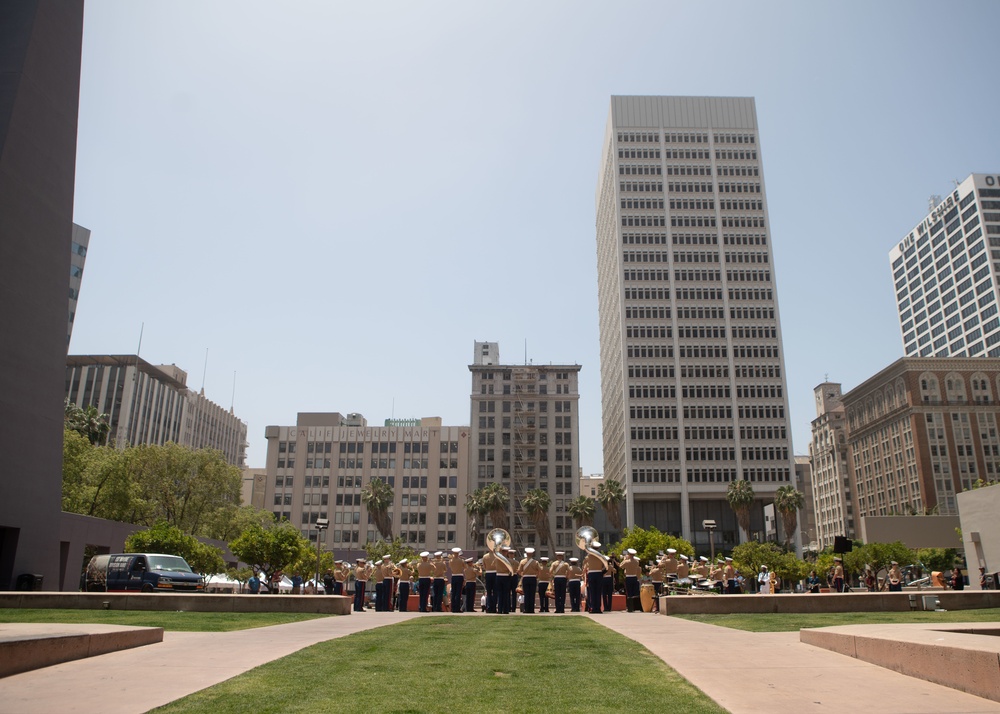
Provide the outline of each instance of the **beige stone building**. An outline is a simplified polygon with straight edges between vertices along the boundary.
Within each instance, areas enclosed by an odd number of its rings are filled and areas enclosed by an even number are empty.
[[[1000,358],[907,358],[899,360],[842,396],[848,432],[847,439],[857,517],[933,512],[943,515],[957,515],[956,494],[970,488],[978,479],[995,480],[1000,476],[1000,435],[997,428],[1000,417]]]
[[[510,493],[508,530],[516,549],[534,545],[549,552],[573,546],[573,520],[564,509],[576,495],[579,481],[579,398],[578,383],[579,365],[501,365],[497,343],[477,343],[472,366],[471,431],[469,485],[470,492],[494,482],[502,484]],[[541,543],[521,501],[531,489],[542,489],[550,495],[549,529],[553,542]],[[479,548],[487,529],[481,528]]]
[[[814,539],[819,549],[823,549],[833,544],[836,536],[856,537],[856,530],[847,441],[847,427],[840,383],[824,382],[814,389],[817,417],[811,422],[812,436],[809,448],[809,458],[811,466],[812,494],[811,503],[815,527]]]
[[[361,550],[367,542],[381,539],[360,496],[363,487],[373,479],[383,479],[394,491],[394,502],[390,510],[393,532],[418,551],[470,546],[465,508],[468,481],[470,429],[466,426],[442,426],[440,417],[406,420],[387,420],[384,426],[370,426],[361,414],[319,413],[299,413],[296,426],[268,426],[264,507],[299,527],[304,536],[315,541],[317,519],[329,519],[329,529],[322,535],[327,547],[336,551]]]

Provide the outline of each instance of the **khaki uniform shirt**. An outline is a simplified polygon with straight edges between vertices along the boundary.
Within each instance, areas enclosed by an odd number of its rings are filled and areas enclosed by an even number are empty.
[[[668,555],[664,560],[662,564],[662,568],[665,574],[676,574],[678,569],[678,562],[672,555]]]
[[[417,565],[417,572],[419,577],[431,577],[434,572],[434,567],[432,563],[428,561],[422,559]]]
[[[453,554],[449,562],[449,566],[452,576],[464,576],[465,567],[466,563],[460,554]]]
[[[622,571],[624,572],[626,576],[641,576],[642,572],[641,565],[633,558],[629,558],[624,561],[621,566]]]
[[[482,559],[483,571],[486,572],[495,572],[497,569],[497,560],[495,555],[493,552],[489,552],[484,555]]]
[[[662,583],[664,580],[664,575],[662,570],[659,565],[654,565],[650,570],[650,577],[652,582],[657,583]]]
[[[442,559],[437,559],[433,562],[434,572],[434,578],[445,578],[447,574],[447,566],[446,562]]]
[[[540,566],[538,562],[532,557],[525,557],[520,563],[518,567],[517,572],[523,576],[537,576],[539,572]]]

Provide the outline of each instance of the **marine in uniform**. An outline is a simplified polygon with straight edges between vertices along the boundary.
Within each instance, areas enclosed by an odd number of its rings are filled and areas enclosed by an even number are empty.
[[[664,574],[659,562],[654,560],[649,563],[650,567],[649,574],[654,590],[654,599],[653,612],[659,612],[659,599],[663,592]]]
[[[564,559],[565,551],[555,551],[556,560],[552,564],[550,570],[552,581],[555,614],[563,614],[565,611],[565,603],[567,591],[567,580],[569,572],[569,565]]]
[[[443,558],[443,551],[436,551],[434,554],[435,558],[432,564],[434,568],[433,585],[432,606],[433,612],[443,612],[443,606],[447,580],[447,565]]]
[[[496,592],[496,612],[499,614],[509,614],[511,611],[511,590],[512,574],[504,563],[498,559],[497,563],[495,584]]]
[[[417,565],[419,604],[419,611],[423,613],[429,612],[428,600],[430,595],[434,566],[429,560],[430,553],[427,551],[420,552],[420,560]]]
[[[661,565],[664,575],[664,580],[668,588],[672,585],[676,585],[678,562],[675,556],[677,552],[675,548],[667,548],[666,555],[661,561]]]
[[[610,612],[612,609],[613,596],[615,588],[615,579],[618,568],[618,564],[613,556],[610,556],[608,566],[603,575],[602,588],[603,609]]]
[[[642,573],[641,566],[635,557],[638,552],[633,548],[628,548],[624,554],[624,559],[621,565],[621,569],[625,576],[625,586],[626,608],[628,612],[642,611],[640,596],[639,579]]]
[[[736,577],[736,573],[731,557],[725,557],[725,565],[723,569],[724,587],[724,592],[731,594],[738,594],[739,592]]]
[[[587,592],[587,609],[592,614],[601,614],[602,610],[603,588],[603,581],[606,568],[604,563],[598,556],[588,552],[584,562],[584,569],[586,574]],[[591,541],[591,546],[595,549],[600,547],[600,541]]]
[[[408,600],[410,589],[410,584],[412,577],[412,570],[408,564],[408,560],[404,558],[397,564],[395,573],[398,578],[397,597],[397,607],[400,612],[407,612]]]
[[[539,558],[540,565],[538,575],[539,612],[550,613],[550,596],[549,589],[551,581],[549,558],[544,556]]]
[[[369,575],[369,571],[365,559],[358,558],[354,569],[355,585],[353,611],[358,612],[364,612],[365,590]]]
[[[518,572],[521,577],[522,588],[524,596],[523,613],[528,614],[534,613],[538,574],[539,572],[539,562],[534,559],[534,555],[535,549],[528,546],[525,550],[525,557],[520,563],[518,567]]]
[[[391,559],[391,555],[387,554],[382,556],[382,563],[383,611],[389,611],[393,610],[394,569]]]
[[[382,575],[382,568],[381,561],[377,561],[372,565],[370,573],[370,580],[374,580],[375,596],[375,612],[383,611],[384,585]]]
[[[482,564],[487,603],[485,612],[497,614],[497,568],[498,562],[495,554],[491,551],[484,554],[482,560]]]
[[[691,583],[691,580],[689,576],[690,568],[687,555],[681,554],[680,559],[677,565],[676,576],[676,581],[679,586],[690,587]]]
[[[509,597],[510,601],[509,605],[508,612],[514,612],[517,608],[517,592],[520,577],[518,573],[516,564],[518,563],[517,554],[513,548],[507,548],[506,556],[511,563],[515,565],[514,571],[510,577]]]
[[[449,566],[451,574],[450,585],[451,583],[451,612],[456,615],[462,611],[462,600],[465,577],[465,561],[462,557],[462,549],[455,546],[452,550],[452,555],[449,562]]]
[[[567,582],[566,586],[570,602],[570,612],[581,612],[581,601],[582,579],[583,571],[579,564],[579,560],[576,556],[569,559],[569,565],[567,575]]]
[[[477,584],[477,578],[479,574],[479,570],[474,562],[474,558],[470,557],[465,560],[464,573],[464,606],[465,612],[471,613],[475,611],[475,603]]]

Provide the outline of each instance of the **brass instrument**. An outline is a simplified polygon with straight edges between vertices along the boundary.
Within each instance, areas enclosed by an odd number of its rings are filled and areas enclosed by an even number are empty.
[[[510,534],[504,529],[500,528],[495,528],[487,534],[485,541],[487,546],[497,559],[508,570],[510,575],[513,575],[515,571],[514,565],[500,552],[502,548],[509,547],[511,542]]]
[[[610,570],[610,564],[608,558],[590,546],[594,541],[598,539],[598,534],[596,530],[590,526],[583,526],[576,532],[576,543],[580,549],[599,558],[603,563],[606,570]]]

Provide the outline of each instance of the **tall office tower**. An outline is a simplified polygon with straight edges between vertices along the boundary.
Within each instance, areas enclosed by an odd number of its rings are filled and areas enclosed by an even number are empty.
[[[314,542],[317,537],[316,519],[329,519],[329,530],[322,535],[328,547],[340,552],[363,553],[364,544],[382,539],[361,497],[362,489],[375,478],[391,486],[394,494],[390,512],[393,536],[417,550],[468,547],[468,528],[465,507],[469,449],[469,429],[465,426],[442,426],[440,417],[403,420],[386,420],[384,426],[369,426],[361,414],[299,413],[296,426],[266,426],[267,449],[264,506],[278,518],[286,518]]]
[[[889,252],[905,356],[1000,356],[1000,291],[1000,187],[1000,174],[971,174],[942,201],[936,196],[932,198],[931,211]]]
[[[67,341],[67,346],[71,340],[79,296],[91,231],[74,223],[72,233],[71,261],[70,270],[69,303]]]
[[[579,398],[578,383],[579,365],[501,365],[497,343],[476,343],[472,366],[470,470],[469,491],[474,491],[494,482],[500,483],[510,494],[507,529],[517,550],[532,545],[550,551],[573,546],[573,521],[565,511],[579,485]],[[524,502],[527,492],[539,489],[549,494],[548,532],[540,535]],[[476,547],[483,548],[486,528],[481,528]]]
[[[714,518],[718,525],[716,540],[727,548],[739,541],[737,524],[725,497],[729,484],[741,478],[750,481],[759,500],[752,513],[751,534],[763,531],[763,507],[779,486],[790,484],[793,467],[780,330],[755,104],[753,98],[612,97],[596,193],[599,312],[605,476],[627,486],[627,524],[654,527],[708,545],[701,521]]]
[[[809,447],[812,476],[812,505],[815,521],[815,540],[820,550],[832,545],[836,536],[843,536],[852,538],[856,536],[848,454],[845,409],[841,399],[841,384],[825,382],[814,388],[817,418],[811,423],[812,437]]]
[[[219,406],[186,386],[187,373],[175,365],[153,365],[134,355],[88,355],[66,357],[65,400],[82,408],[93,406],[101,413],[107,414],[110,430],[108,441],[119,445],[162,444],[173,442],[192,449],[211,448],[221,451],[229,464],[244,467],[247,442],[247,425],[229,409]]]
[[[21,575],[42,575],[45,589],[58,589],[61,553],[58,521],[61,510],[61,482],[63,418],[63,372],[67,346],[67,279],[70,269],[83,20],[83,0],[5,0],[0,3],[0,305],[0,424],[0,582],[0,591],[14,587]]]
[[[801,536],[803,549],[818,550],[816,539],[816,524],[814,512],[811,460],[809,456],[801,455],[795,455],[794,460],[795,468],[794,487],[803,494],[803,506],[798,513],[797,521]]]

